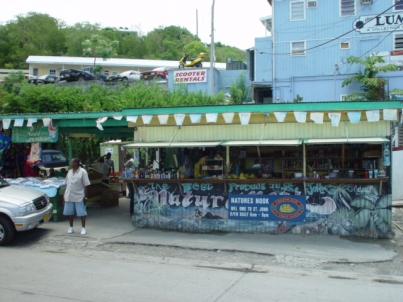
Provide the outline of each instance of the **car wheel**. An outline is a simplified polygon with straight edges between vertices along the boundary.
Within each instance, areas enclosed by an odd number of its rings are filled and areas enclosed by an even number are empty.
[[[162,80],[163,78],[163,76],[159,74],[155,77],[159,80]]]
[[[201,68],[202,67],[202,63],[200,62],[198,63],[194,66],[199,68],[200,67]]]
[[[123,82],[127,83],[128,82],[128,78],[127,77],[123,77],[122,80]]]
[[[184,69],[184,65],[180,64],[179,65],[179,69]]]
[[[15,229],[13,225],[8,217],[0,216],[0,246],[3,246],[8,244],[14,237],[15,233]]]
[[[80,82],[85,80],[84,77],[80,76],[78,77],[78,81],[80,81]]]

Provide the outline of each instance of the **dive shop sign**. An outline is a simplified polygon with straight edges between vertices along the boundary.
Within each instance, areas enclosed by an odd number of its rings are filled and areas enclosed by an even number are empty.
[[[188,70],[174,71],[174,82],[175,84],[184,83],[196,83],[207,82],[207,73],[205,69],[191,69],[193,70]]]
[[[397,13],[395,14],[388,14],[382,15],[362,16],[358,19],[353,22],[353,28],[361,33],[372,33],[392,31],[399,31],[403,30],[403,13]]]

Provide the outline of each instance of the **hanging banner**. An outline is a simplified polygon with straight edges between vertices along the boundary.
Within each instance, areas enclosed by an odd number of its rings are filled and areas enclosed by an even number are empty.
[[[361,113],[360,111],[358,112],[348,112],[347,114],[351,123],[354,124],[358,124],[360,121],[361,117]]]
[[[278,122],[284,122],[287,112],[274,112],[276,118]]]
[[[158,118],[161,125],[164,125],[168,123],[169,115],[158,115]]]
[[[331,125],[334,127],[338,127],[339,125],[339,124],[341,117],[341,113],[328,113],[328,116],[331,121]]]
[[[233,112],[225,112],[227,113],[222,113],[223,117],[225,121],[225,123],[229,124],[233,122],[234,114]]]
[[[96,126],[99,130],[103,131],[104,129],[101,123],[97,122],[96,121]]]
[[[36,123],[37,122],[37,118],[28,118],[27,125],[27,127],[32,127],[33,123]]]
[[[57,122],[49,122],[48,126],[44,126],[42,122],[37,122],[32,125],[32,127],[23,127],[13,128],[12,135],[12,143],[32,143],[57,142],[58,138],[58,126]]]
[[[243,125],[248,125],[249,123],[250,118],[251,114],[252,113],[244,112],[240,112],[239,115],[240,121],[242,126]]]
[[[380,119],[380,110],[369,110],[371,111],[366,111],[366,115],[368,123],[369,122],[378,122]]]
[[[131,122],[136,123],[136,122],[138,118],[138,116],[127,116],[126,118],[127,122]]]
[[[152,119],[153,115],[144,115],[140,116],[142,117],[143,124],[150,124]]]
[[[206,119],[207,123],[215,123],[217,122],[218,114],[219,113],[207,113],[206,115]]]
[[[47,127],[49,124],[51,120],[51,118],[42,118],[43,126]]]
[[[122,116],[114,116],[112,117],[116,120],[120,120],[124,117]]]
[[[396,121],[397,119],[397,109],[384,109],[383,112],[383,120],[385,120]]]
[[[202,115],[200,114],[190,114],[189,116],[191,120],[192,123],[200,123],[201,121],[201,119]]]
[[[297,112],[299,111],[295,112],[294,113],[295,118],[298,123],[306,123],[306,120],[307,112]]]
[[[7,128],[8,130],[11,122],[11,119],[2,119],[2,121],[3,129],[7,130]]]
[[[323,112],[311,112],[310,115],[310,119],[316,124],[323,124],[324,114]]]
[[[278,195],[238,194],[229,194],[228,201],[228,219],[240,220],[283,221],[287,221],[298,222],[303,221],[306,217],[306,196],[302,195]]]
[[[24,122],[24,121],[23,117],[22,119],[15,119],[14,123],[14,127],[22,127]]]
[[[174,114],[174,116],[176,123],[177,126],[181,126],[183,123],[185,116],[185,114]]]

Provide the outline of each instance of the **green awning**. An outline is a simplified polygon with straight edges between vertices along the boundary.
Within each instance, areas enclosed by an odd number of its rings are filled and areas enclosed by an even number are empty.
[[[126,145],[122,146],[125,148],[170,148],[187,147],[191,148],[196,147],[215,147],[221,144],[221,141],[191,141],[189,142],[139,142],[133,143]]]
[[[360,143],[374,144],[377,143],[385,143],[389,142],[389,140],[383,137],[368,137],[364,138],[332,138],[312,139],[305,139],[304,142],[306,144],[337,144],[344,143],[349,144],[355,143],[353,144]]]
[[[303,140],[301,139],[291,139],[289,140],[242,140],[228,141],[221,144],[221,146],[296,146],[301,145]]]

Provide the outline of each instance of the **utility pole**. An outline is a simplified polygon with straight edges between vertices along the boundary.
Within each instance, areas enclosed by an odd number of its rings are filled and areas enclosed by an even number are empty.
[[[196,8],[196,37],[198,38],[199,37],[198,34],[198,11]]]
[[[210,95],[213,95],[214,93],[214,63],[215,59],[214,40],[214,10],[215,0],[213,0],[211,14],[211,38],[210,57]]]

